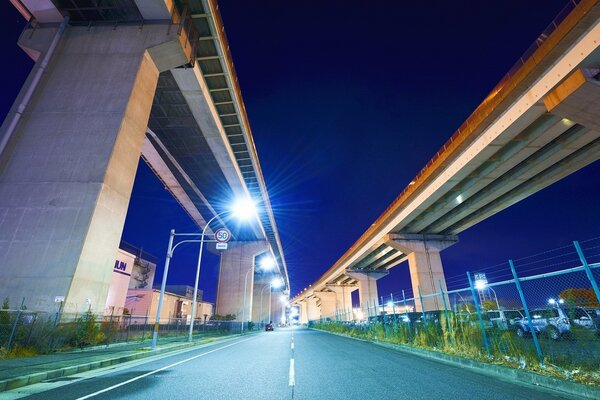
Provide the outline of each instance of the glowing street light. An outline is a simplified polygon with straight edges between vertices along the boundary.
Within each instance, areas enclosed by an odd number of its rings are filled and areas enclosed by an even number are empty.
[[[180,244],[194,242],[200,242],[200,248],[198,258],[192,304],[192,310],[188,341],[192,341],[192,336],[196,309],[198,286],[203,247],[205,241],[206,231],[211,223],[213,221],[220,216],[231,213],[236,218],[245,221],[256,215],[256,210],[254,204],[251,199],[238,199],[231,208],[216,214],[207,222],[203,229],[199,240],[183,240],[177,243],[173,247],[174,236],[196,236],[199,234],[193,233],[194,234],[184,233],[176,234],[175,230],[171,230],[163,275],[159,300],[153,334],[151,349],[155,350],[158,337],[158,333],[166,283],[170,261],[173,255],[174,251]]]

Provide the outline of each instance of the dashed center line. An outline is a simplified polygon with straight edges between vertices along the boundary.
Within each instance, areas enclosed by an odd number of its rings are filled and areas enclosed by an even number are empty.
[[[295,373],[294,358],[291,358],[290,360],[289,375],[289,386],[293,387],[294,385],[295,387]]]

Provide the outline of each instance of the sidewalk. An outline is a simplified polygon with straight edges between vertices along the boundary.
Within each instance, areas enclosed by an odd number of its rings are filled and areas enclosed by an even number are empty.
[[[239,336],[237,333],[233,335],[219,336],[200,335],[194,338],[193,342],[187,342],[187,336],[160,339],[155,351],[150,350],[151,339],[147,339],[143,342],[116,343],[108,346],[97,346],[90,348],[29,357],[0,360],[0,392],[13,389],[48,380],[67,376],[90,370],[163,354],[183,349],[232,338]]]

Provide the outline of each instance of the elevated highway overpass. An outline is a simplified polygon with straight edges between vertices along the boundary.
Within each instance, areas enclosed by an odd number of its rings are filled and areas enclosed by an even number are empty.
[[[596,1],[569,2],[565,9],[477,108],[394,201],[357,241],[315,282],[292,299],[293,303],[301,305],[303,320],[334,314],[335,310],[347,310],[351,305],[350,292],[358,289],[361,305],[378,303],[376,280],[387,274],[388,270],[407,260],[409,264],[413,293],[431,294],[438,291],[438,281],[445,285],[440,251],[457,242],[459,233],[589,164],[600,158],[600,4]],[[416,304],[417,310],[441,309],[436,297]]]
[[[271,254],[276,262],[276,272],[285,282],[282,292],[289,293],[289,281],[285,259],[217,3],[213,0],[178,1],[158,0],[93,3],[86,1],[10,0],[29,22],[19,40],[19,46],[37,62],[0,131],[0,230],[4,233],[0,239],[0,292],[17,303],[24,295],[30,308],[54,310],[54,297],[65,296],[65,309],[75,311],[90,303],[94,311],[101,311],[124,221],[138,161],[141,156],[201,230],[212,217],[226,210],[236,198],[251,198],[257,205],[258,217],[249,229],[221,216],[213,228],[226,225],[233,233],[235,241],[222,256],[217,304],[217,313],[240,315],[246,303],[245,314],[257,320],[261,308],[256,297],[272,276],[255,270],[244,302],[245,274],[263,254]]]

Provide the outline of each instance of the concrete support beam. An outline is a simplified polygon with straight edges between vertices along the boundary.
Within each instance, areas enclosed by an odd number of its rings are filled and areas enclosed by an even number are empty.
[[[336,307],[337,315],[338,319],[343,320],[352,320],[352,292],[359,289],[357,285],[327,285],[328,289],[335,294],[336,302]]]
[[[300,309],[299,311],[300,315],[300,323],[303,324],[307,324],[308,322],[308,304],[307,300],[301,300],[299,301]]]
[[[415,311],[423,311],[439,310],[443,309],[443,302],[440,296],[424,298],[422,305],[419,297],[419,292],[423,296],[439,293],[439,281],[446,290],[446,284],[440,255],[440,251],[450,246],[458,241],[458,237],[454,236],[436,235],[406,234],[389,234],[386,243],[391,246],[396,248],[406,254],[408,259],[412,286],[415,299]]]
[[[319,299],[315,297],[311,297],[305,300],[307,305],[306,309],[307,313],[307,317],[308,321],[313,321],[318,320],[321,318],[321,314],[320,309],[317,303]]]
[[[336,319],[337,309],[337,300],[336,293],[328,291],[316,291],[315,294],[320,300],[320,318],[327,318]]]
[[[270,320],[275,324],[284,323],[286,314],[286,304],[282,300],[282,296],[284,295],[282,291],[272,291],[270,299],[271,299],[270,304]]]
[[[56,311],[55,297],[65,297],[64,310],[70,312],[90,310],[100,313],[104,309],[116,253],[118,247],[159,74],[163,70],[176,67],[187,62],[176,33],[168,34],[168,24],[143,26],[122,26],[68,27],[35,88],[31,86],[34,74],[41,69],[47,48],[43,47],[56,32],[56,28],[40,28],[22,35],[19,45],[31,54],[40,54],[34,68],[0,130],[0,137],[9,138],[8,145],[0,157],[0,293],[10,298],[11,304],[18,304],[24,296],[28,308],[43,311]],[[9,129],[17,113],[23,113],[14,131]],[[34,92],[24,111],[22,101],[30,90]]]
[[[272,278],[270,275],[261,275],[259,278],[257,274],[254,284],[252,307],[252,316],[251,320],[254,322],[264,323],[268,323],[269,319],[269,311],[271,303],[271,285],[270,285]]]
[[[596,131],[600,131],[600,121],[598,117],[600,114],[600,69],[577,69],[544,98],[544,103],[548,111],[556,115],[574,122]]]
[[[367,308],[376,306],[379,302],[377,286],[377,280],[389,274],[387,271],[376,271],[354,270],[347,270],[346,275],[350,276],[358,281],[359,299],[361,308],[367,309]]]
[[[216,309],[216,314],[223,315],[231,314],[235,315],[237,320],[241,321],[243,316],[245,321],[251,320],[252,316],[254,292],[255,265],[257,256],[265,252],[269,249],[269,244],[265,241],[257,241],[253,242],[229,242],[228,249],[221,254],[218,286],[217,290]]]

